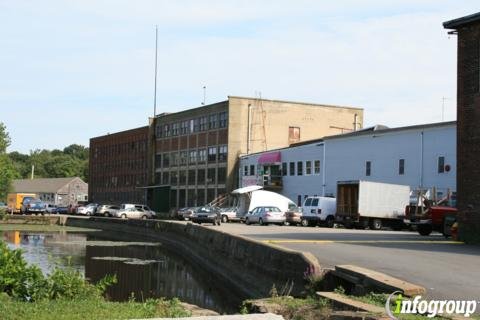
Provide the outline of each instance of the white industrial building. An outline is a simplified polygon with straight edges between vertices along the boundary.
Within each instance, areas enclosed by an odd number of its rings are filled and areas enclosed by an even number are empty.
[[[240,156],[240,187],[257,184],[285,195],[300,205],[304,197],[315,195],[336,196],[337,181],[362,180],[408,185],[413,189],[435,189],[439,197],[446,195],[448,191],[456,192],[456,121],[429,124],[395,128],[377,126],[345,134],[326,137],[316,140],[294,144],[287,148]]]

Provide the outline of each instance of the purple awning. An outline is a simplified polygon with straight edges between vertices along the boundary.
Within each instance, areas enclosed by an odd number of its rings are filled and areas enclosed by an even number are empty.
[[[270,164],[281,163],[281,153],[279,152],[272,152],[270,153],[263,154],[259,157],[258,162],[260,164]]]

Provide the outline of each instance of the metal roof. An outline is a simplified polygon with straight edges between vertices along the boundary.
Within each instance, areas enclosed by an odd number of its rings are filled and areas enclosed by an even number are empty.
[[[456,29],[470,23],[480,22],[480,12],[462,17],[448,21],[444,22],[443,24],[444,28],[449,29]]]
[[[40,192],[45,193],[57,193],[59,189],[60,189],[74,180],[79,179],[83,182],[79,177],[69,177],[67,178],[49,178],[27,179],[23,179],[13,180],[12,185],[14,192],[36,193]]]

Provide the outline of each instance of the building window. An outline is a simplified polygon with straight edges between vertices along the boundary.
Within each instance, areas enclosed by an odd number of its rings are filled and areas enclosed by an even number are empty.
[[[170,154],[166,153],[164,153],[162,158],[163,162],[163,168],[166,168],[170,166]]]
[[[217,121],[218,115],[216,114],[213,114],[209,115],[209,122],[208,127],[209,129],[213,129],[217,128]]]
[[[180,165],[183,166],[187,165],[187,151],[181,151],[180,154]]]
[[[194,170],[189,170],[188,173],[188,184],[191,185],[195,185],[196,177],[196,171]]]
[[[208,150],[208,162],[215,162],[217,157],[217,147],[209,147]]]
[[[193,132],[198,132],[199,130],[199,118],[197,118],[193,120]]]
[[[197,151],[195,150],[193,150],[189,152],[189,163],[191,164],[195,164],[197,160]]]
[[[207,170],[207,183],[210,184],[216,184],[216,169],[214,168],[210,168],[208,169]]]
[[[180,132],[183,136],[183,134],[187,134],[189,130],[188,131],[189,127],[189,122],[188,120],[186,121],[182,121],[181,123]]]
[[[204,131],[207,130],[207,116],[206,116],[199,118],[199,129],[200,131]]]
[[[179,123],[173,123],[172,126],[172,136],[177,136],[179,132]]]
[[[163,132],[164,132],[163,136],[165,137],[169,137],[170,135],[170,128],[168,124],[165,124],[164,127]]]
[[[227,112],[221,112],[219,115],[219,128],[223,128],[227,127]]]
[[[405,159],[399,159],[399,164],[398,171],[399,175],[404,175],[405,171]]]
[[[225,184],[226,180],[226,168],[224,167],[219,167],[217,172],[218,178],[218,184]]]
[[[284,162],[282,164],[282,176],[286,176],[287,174],[287,164],[288,163]]]
[[[178,172],[174,171],[173,170],[170,174],[170,182],[172,186],[176,186],[178,182]]]
[[[218,151],[218,160],[221,161],[225,161],[227,160],[227,156],[228,150],[226,145],[222,145],[224,146],[219,146]]]
[[[155,167],[157,168],[161,168],[162,164],[162,155],[160,154],[156,154],[155,159]]]
[[[300,161],[298,162],[297,163],[297,175],[299,176],[303,175],[303,163],[304,162]]]
[[[371,174],[371,161],[366,161],[366,169],[365,173],[366,171],[366,176],[370,176]]]
[[[315,160],[314,163],[314,174],[320,174],[320,160]]]
[[[300,128],[298,127],[289,127],[289,143],[294,143],[300,141]]]
[[[199,169],[197,172],[197,183],[198,185],[202,185],[205,184],[205,169]]]
[[[205,163],[206,161],[206,149],[201,149],[199,150],[198,151],[198,162],[201,163]]]
[[[445,171],[445,158],[444,156],[440,156],[439,158],[438,156],[438,173],[444,173]]]
[[[162,184],[167,185],[170,183],[169,174],[169,172],[163,172],[162,177]]]
[[[244,176],[248,176],[248,166],[244,166]]]
[[[179,173],[179,185],[185,185],[186,183],[186,171],[184,170],[180,170]]]
[[[172,152],[171,155],[171,166],[177,166],[179,162],[178,152]]]
[[[307,175],[311,175],[312,173],[312,162],[310,161],[306,161],[305,166],[305,174]]]
[[[255,165],[250,165],[250,176],[251,176],[255,175]]]
[[[157,138],[161,138],[163,133],[162,130],[162,126],[159,124],[157,124],[155,129],[155,133]]]
[[[294,176],[295,174],[295,164],[294,162],[290,162],[289,165],[289,174],[290,176]]]

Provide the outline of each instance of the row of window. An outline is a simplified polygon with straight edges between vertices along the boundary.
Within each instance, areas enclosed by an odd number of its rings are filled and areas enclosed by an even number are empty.
[[[157,173],[155,178],[156,180],[156,184],[171,185],[171,186],[184,185],[208,185],[225,184],[227,176],[227,171],[225,167],[220,167],[218,168],[212,168],[193,170],[166,171],[161,173]]]
[[[131,142],[128,142],[111,145],[104,146],[100,147],[94,147],[94,158],[103,157],[109,157],[121,154],[125,154],[141,152],[145,152],[147,143],[146,141],[135,141]]]
[[[227,112],[220,112],[197,118],[169,124],[161,124],[157,125],[156,130],[156,135],[158,138],[175,136],[182,135],[221,128],[226,128],[228,123],[228,116]]]
[[[297,175],[301,176],[302,175],[316,175],[320,174],[320,160],[308,160],[304,162],[303,161],[291,162],[283,162],[282,165],[281,174],[284,176],[288,175],[292,176]],[[244,166],[243,176],[249,176],[255,175],[255,165],[251,164],[253,165],[248,166]]]
[[[310,160],[303,162],[304,161],[291,162],[287,163],[283,161],[281,172],[283,176],[287,175],[292,176],[313,175],[320,174],[320,160],[315,160],[311,161]],[[437,161],[438,167],[438,173],[444,173],[449,171],[450,167],[447,165],[445,165],[445,156],[440,156]],[[244,168],[243,175],[246,176],[250,175],[251,176],[255,175],[255,165],[245,165]],[[404,175],[405,173],[406,163],[405,159],[399,159],[398,164],[398,175]],[[372,176],[372,161],[365,161],[365,176]]]
[[[219,162],[223,162],[227,161],[227,157],[228,151],[227,145],[223,145],[221,146],[216,146],[195,150],[185,150],[178,152],[174,152],[159,154],[157,154],[155,158],[156,168],[166,168],[176,166],[184,166],[188,164],[193,165],[199,163],[210,163]]]

